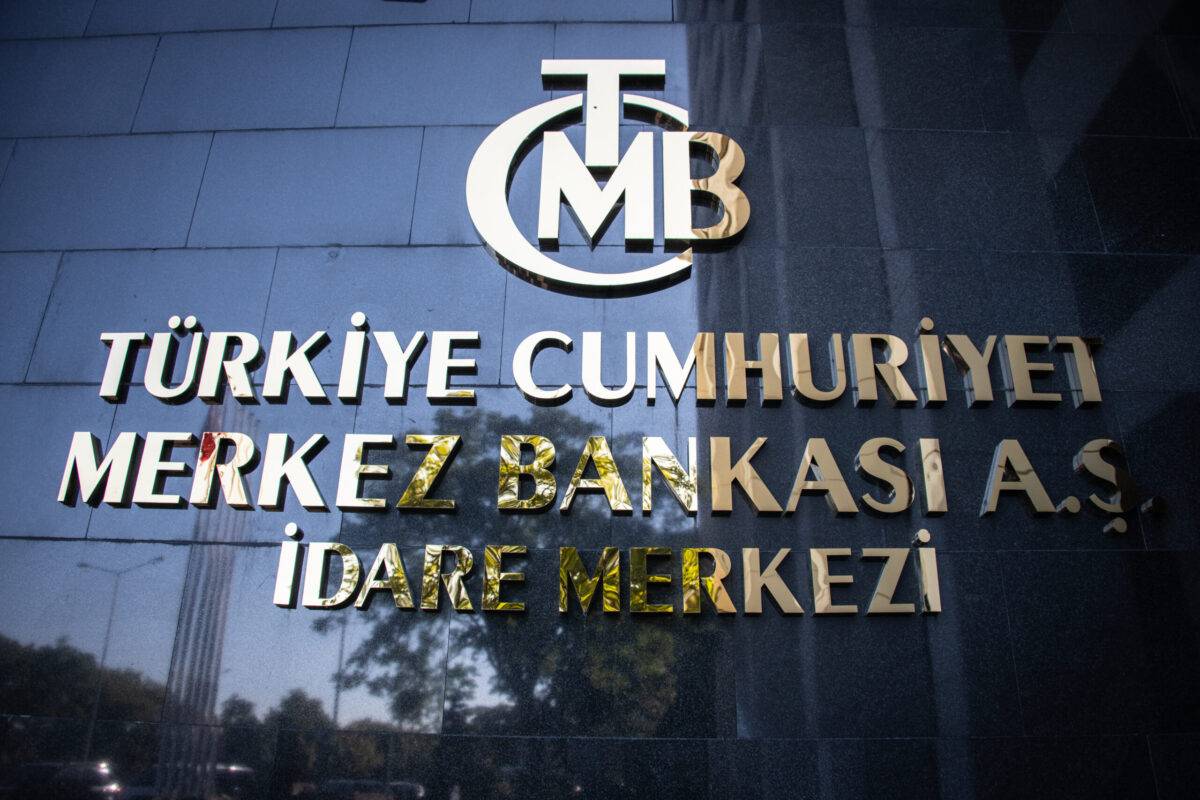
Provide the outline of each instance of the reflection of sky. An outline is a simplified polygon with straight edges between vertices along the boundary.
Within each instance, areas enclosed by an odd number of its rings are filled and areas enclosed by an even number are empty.
[[[188,552],[186,547],[144,544],[125,545],[104,543],[0,541],[0,605],[5,609],[0,621],[0,633],[24,644],[45,646],[64,638],[71,646],[99,657],[103,644],[114,582],[109,574],[78,568],[79,561],[114,570],[125,569],[160,556],[165,560],[129,572],[121,580],[106,666],[134,669],[157,681],[166,682]]]

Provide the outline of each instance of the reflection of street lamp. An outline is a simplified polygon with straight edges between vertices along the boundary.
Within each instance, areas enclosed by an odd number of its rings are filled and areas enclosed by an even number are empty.
[[[105,573],[113,577],[113,588],[108,618],[99,663],[95,696],[87,733],[84,757],[85,761],[90,758],[92,749],[94,732],[103,685],[103,670],[105,666],[115,614],[121,579],[125,574],[150,565],[164,561],[164,556],[158,556],[142,563],[119,570],[111,569],[90,564],[82,561],[77,564],[78,569],[91,570]]]

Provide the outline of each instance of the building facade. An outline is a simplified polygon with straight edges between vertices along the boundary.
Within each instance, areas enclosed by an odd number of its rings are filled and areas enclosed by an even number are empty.
[[[0,454],[0,792],[68,785],[62,771],[102,763],[127,797],[706,797],[1183,798],[1200,792],[1200,466],[1200,333],[1200,14],[1173,0],[660,0],[597,2],[318,0],[10,0],[0,4]]]

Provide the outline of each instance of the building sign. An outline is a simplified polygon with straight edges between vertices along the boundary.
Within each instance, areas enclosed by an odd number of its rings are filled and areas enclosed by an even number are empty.
[[[692,266],[692,243],[724,240],[738,235],[749,221],[750,203],[735,183],[746,163],[742,149],[728,135],[690,130],[687,110],[657,98],[621,92],[621,79],[662,80],[667,73],[664,60],[546,60],[542,62],[543,79],[584,79],[586,91],[550,100],[510,117],[487,136],[471,160],[466,183],[467,206],[479,236],[500,263],[527,279],[547,287],[580,290],[647,290],[685,277]],[[590,243],[594,243],[623,203],[625,244],[647,247],[655,241],[654,187],[656,151],[661,154],[665,240],[668,246],[687,248],[655,265],[616,273],[593,273],[558,261],[531,243],[519,229],[508,206],[508,188],[521,157],[541,136],[542,153],[537,238],[542,245],[558,246],[560,203],[566,201]],[[658,149],[650,132],[638,132],[622,157],[619,151],[621,111],[646,115],[665,128]],[[724,216],[715,225],[701,228],[693,227],[692,193],[707,195],[721,204]],[[715,171],[706,178],[691,177],[691,155],[694,148],[704,148],[716,161]],[[582,115],[586,125],[583,159],[559,126]],[[596,176],[608,177],[602,188]]]
[[[754,460],[769,436],[737,441],[718,431],[676,453],[657,431],[620,431],[640,440],[640,471],[622,475],[606,431],[593,431],[576,452],[539,430],[513,430],[483,442],[451,430],[412,430],[402,443],[425,453],[413,475],[399,475],[372,457],[402,444],[392,433],[350,433],[333,446],[319,430],[296,440],[286,433],[209,430],[199,435],[173,431],[114,431],[106,448],[89,431],[76,432],[67,447],[58,500],[120,507],[281,509],[289,493],[304,509],[366,514],[455,514],[460,500],[438,490],[461,450],[495,461],[495,514],[571,513],[582,503],[594,503],[611,515],[656,514],[666,504],[687,515],[731,513],[739,504],[784,522],[812,497],[823,498],[833,517],[943,515],[953,503],[971,504],[987,517],[1005,503],[1023,503],[1036,515],[1101,515],[1104,535],[1123,535],[1139,494],[1113,440],[1101,430],[1054,464],[1036,463],[1014,437],[994,442],[987,481],[967,498],[948,495],[942,441],[928,436],[910,442],[884,435],[865,436],[854,450],[840,452],[819,436],[780,444],[797,455],[787,474],[762,474]],[[484,242],[504,265],[547,289],[645,291],[687,274],[693,245],[736,236],[748,222],[750,202],[734,182],[746,163],[739,146],[723,134],[689,131],[687,111],[659,99],[620,92],[623,78],[662,79],[663,61],[548,60],[542,63],[544,77],[584,80],[586,92],[552,99],[513,116],[486,136],[469,167],[466,204]],[[420,565],[406,564],[396,543],[382,543],[367,561],[341,542],[303,542],[300,529],[286,525],[272,601],[284,608],[337,609],[391,601],[398,609],[436,609],[445,597],[457,611],[518,612],[529,602],[556,603],[564,615],[597,607],[608,613],[762,613],[767,596],[780,614],[937,614],[942,606],[936,551],[927,528],[915,532],[908,547],[811,547],[797,557],[789,549],[641,546],[623,553],[601,541],[581,541],[559,548],[557,597],[511,600],[525,546],[499,543],[475,552],[454,542],[427,544]],[[534,363],[549,348],[572,354],[584,395],[597,405],[667,402],[739,407],[752,416],[754,395],[766,404],[871,405],[884,400],[917,413],[948,402],[948,385],[960,380],[969,407],[991,403],[1090,406],[1103,402],[1092,338],[998,332],[981,338],[937,330],[927,317],[912,337],[874,331],[834,333],[819,343],[808,333],[698,331],[684,353],[661,330],[615,334],[545,330],[526,337],[513,351],[514,393],[541,407],[565,403],[576,391],[572,384],[544,385],[535,380]],[[171,316],[165,331],[101,332],[109,354],[98,394],[111,404],[141,390],[162,403],[282,402],[291,393],[317,405],[360,403],[367,357],[383,360],[387,377],[377,391],[389,402],[405,401],[415,370],[425,373],[424,396],[432,403],[474,404],[474,390],[454,385],[453,376],[477,372],[478,331],[376,331],[362,312],[354,312],[347,332],[313,331],[300,341],[294,331],[273,331],[266,342],[246,331],[207,331],[195,316]],[[593,242],[623,203],[626,242],[646,244],[655,238],[654,167],[661,156],[665,239],[686,248],[654,266],[601,275],[559,262],[524,237],[508,209],[507,185],[522,154],[540,136],[542,155],[537,239],[552,248],[557,241],[560,204],[566,201]],[[667,129],[657,147],[650,132],[638,132],[622,156],[618,147],[620,110],[650,114]],[[311,360],[337,340],[341,366],[335,391],[322,386]],[[722,220],[712,227],[693,227],[692,194],[709,194],[722,205]],[[1040,477],[1047,469],[1078,473],[1078,495],[1052,499]],[[625,352],[625,382],[616,387],[601,380],[604,347]],[[706,147],[717,160],[712,177],[691,177],[692,146]],[[586,109],[583,158],[559,126]],[[804,559],[808,588],[786,584],[780,569],[787,558]],[[870,586],[858,586],[844,564],[858,558],[879,565]],[[339,459],[336,485],[319,485],[310,466],[317,459]],[[1069,376],[1070,393],[1047,391],[1043,379],[1061,369]],[[403,482],[404,489],[393,509],[380,495],[380,482]],[[189,492],[167,491],[165,479],[191,476]],[[897,595],[903,577],[912,573],[916,596]],[[735,600],[725,582],[738,569],[742,594]],[[145,385],[134,388],[128,378],[140,364]],[[991,366],[998,363],[1004,385],[993,387]],[[257,494],[249,490],[246,477],[257,473]]]

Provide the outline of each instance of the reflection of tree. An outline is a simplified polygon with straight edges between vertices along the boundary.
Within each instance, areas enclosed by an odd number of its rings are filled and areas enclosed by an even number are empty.
[[[102,688],[100,718],[152,720],[158,719],[165,689],[163,685],[150,680],[134,670],[106,668],[101,672],[96,657],[69,645],[64,639],[47,646],[23,645],[10,638],[0,636],[0,706],[10,712],[85,719],[92,714],[97,685]]]
[[[441,731],[493,734],[567,732],[617,736],[661,734],[692,709],[680,709],[677,665],[704,662],[713,625],[693,620],[688,637],[674,637],[665,625],[649,620],[602,618],[594,608],[586,619],[544,608],[544,598],[525,598],[538,609],[519,615],[486,615],[477,610],[483,544],[527,544],[533,552],[524,567],[556,570],[558,545],[601,546],[608,544],[610,513],[602,499],[577,500],[568,518],[553,509],[546,514],[503,515],[495,508],[500,435],[534,433],[549,437],[556,444],[559,499],[588,436],[609,432],[560,409],[536,409],[527,417],[495,413],[439,411],[428,433],[457,433],[464,441],[442,484],[430,496],[455,498],[458,508],[454,514],[410,514],[397,523],[395,514],[345,516],[343,539],[357,546],[368,565],[377,544],[395,540],[397,527],[402,530],[401,546],[428,543],[468,544],[475,550],[477,563],[470,583],[476,613],[454,616],[448,657],[443,643],[447,616],[398,611],[385,594],[377,594],[366,611],[345,610],[369,631],[348,654],[339,676],[342,689],[364,687],[372,694],[386,699],[396,723],[404,729]],[[640,497],[641,438],[629,434],[610,442],[630,496]],[[653,519],[639,523],[649,538],[686,518],[661,484]],[[399,451],[372,461],[388,463],[397,479],[388,506],[393,506],[418,460],[410,453]],[[514,779],[502,758],[492,767],[480,761],[471,782],[495,789]],[[405,563],[414,592],[420,580],[420,563]],[[336,620],[325,616],[314,627],[326,633],[340,630]],[[540,772],[541,790],[567,776]],[[522,497],[531,495],[532,484],[522,486]]]

